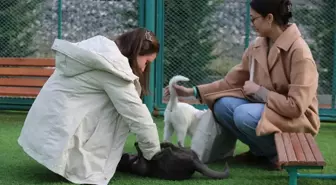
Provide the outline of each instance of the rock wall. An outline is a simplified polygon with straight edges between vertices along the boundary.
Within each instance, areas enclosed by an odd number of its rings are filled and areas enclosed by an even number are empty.
[[[68,40],[72,42],[77,42],[91,37],[97,35],[102,35],[112,37],[123,32],[123,31],[136,26],[138,20],[131,17],[137,18],[137,8],[133,6],[136,5],[135,0],[104,1],[98,0],[62,0],[62,39]],[[36,34],[35,45],[39,45],[39,51],[35,53],[35,57],[48,57],[53,55],[50,48],[55,38],[57,38],[58,30],[58,0],[47,0],[43,5],[43,13],[38,22],[40,29]]]
[[[99,34],[112,37],[130,28],[137,26],[137,0],[63,0],[62,9],[62,37],[67,40],[76,42]],[[214,52],[220,55],[224,55],[239,61],[245,45],[246,15],[245,0],[224,0],[221,3],[215,6],[213,14],[208,17],[204,17],[204,20],[200,20],[204,25],[205,29],[211,29],[211,34],[208,38],[217,42]],[[39,50],[35,54],[36,57],[44,57],[53,56],[50,47],[57,35],[58,28],[57,19],[57,14],[58,8],[57,0],[47,0],[43,5],[43,13],[38,22],[40,28],[37,33],[34,45],[38,45]],[[251,29],[250,40],[254,39],[256,35],[253,29]],[[301,30],[306,36],[304,27],[301,27]],[[213,2],[209,1],[210,6]],[[174,47],[172,46],[164,46],[167,47]],[[169,16],[167,13],[165,16]]]

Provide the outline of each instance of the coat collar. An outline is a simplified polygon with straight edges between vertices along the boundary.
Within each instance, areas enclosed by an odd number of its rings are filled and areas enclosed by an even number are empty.
[[[297,39],[302,36],[298,28],[295,23],[292,23],[279,37],[273,45],[273,47],[277,47],[286,51],[288,51],[291,46],[295,41]],[[258,37],[255,42],[254,47],[254,48],[263,47],[267,47],[267,39],[264,37]]]
[[[301,34],[298,28],[295,23],[292,23],[278,38],[270,49],[268,54],[267,56],[268,49],[267,38],[263,37],[258,37],[255,41],[252,48],[252,55],[268,75],[269,72],[274,66],[278,60],[280,56],[280,52],[281,50],[288,51],[292,45],[297,39],[301,37]]]

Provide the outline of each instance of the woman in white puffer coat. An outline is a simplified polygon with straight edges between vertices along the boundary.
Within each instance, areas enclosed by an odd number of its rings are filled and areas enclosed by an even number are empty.
[[[134,133],[145,158],[149,160],[160,150],[160,146],[157,128],[148,109],[141,100],[142,95],[146,94],[150,63],[155,59],[159,50],[159,44],[154,34],[146,29],[138,28],[121,35],[114,41],[102,36],[96,36],[77,43],[73,43],[63,40],[56,39],[52,47],[56,52],[56,64],[55,71],[47,81],[34,102],[26,118],[20,135],[17,142],[29,156],[52,171],[62,176],[74,184],[108,184],[114,174],[122,153],[129,132]]]

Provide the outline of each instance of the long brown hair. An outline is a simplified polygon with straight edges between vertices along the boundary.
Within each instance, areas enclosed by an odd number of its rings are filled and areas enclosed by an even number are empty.
[[[138,65],[137,58],[138,55],[142,56],[151,54],[158,53],[160,48],[160,45],[154,33],[144,28],[137,28],[135,29],[124,33],[116,38],[115,41],[119,49],[124,56],[128,58],[130,66],[132,69],[133,73],[139,77],[140,85],[141,83],[142,91],[141,96],[149,94],[148,84],[149,84],[150,69],[150,65],[147,65],[143,73]]]

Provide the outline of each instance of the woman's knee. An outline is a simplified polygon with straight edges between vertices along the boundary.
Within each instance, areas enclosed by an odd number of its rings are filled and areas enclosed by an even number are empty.
[[[234,111],[233,117],[234,121],[235,124],[238,129],[242,131],[248,132],[250,131],[255,132],[255,130],[261,117],[262,113],[264,110],[264,104],[260,104],[251,103],[247,104],[246,104],[238,106]]]
[[[225,98],[221,98],[215,102],[214,107],[214,112],[216,115],[221,113],[222,112],[226,112],[228,109],[228,105],[230,101],[229,102],[230,97],[223,97]]]
[[[233,114],[234,109],[240,105],[247,103],[247,100],[239,98],[231,97],[223,97],[216,101],[214,105],[214,114],[219,116],[225,114]]]

